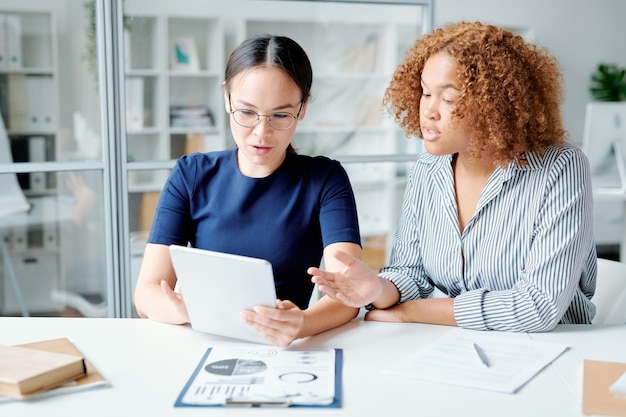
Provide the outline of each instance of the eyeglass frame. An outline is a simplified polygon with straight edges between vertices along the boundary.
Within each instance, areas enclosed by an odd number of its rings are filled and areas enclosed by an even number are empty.
[[[248,109],[237,109],[233,110],[232,107],[231,97],[229,93],[228,98],[230,111],[229,114],[233,116],[233,120],[240,126],[246,128],[252,128],[258,125],[262,117],[266,117],[268,122],[269,126],[276,130],[283,131],[289,130],[295,125],[296,121],[299,117],[303,107],[304,101],[300,101],[300,107],[296,115],[289,112],[276,112],[269,115],[260,114],[252,110]],[[251,126],[246,126],[239,123],[233,114],[238,111],[247,111],[253,113],[257,115],[257,121]],[[285,114],[290,116],[293,118],[292,123],[289,127],[285,128],[277,128],[272,125],[271,117],[277,114]]]

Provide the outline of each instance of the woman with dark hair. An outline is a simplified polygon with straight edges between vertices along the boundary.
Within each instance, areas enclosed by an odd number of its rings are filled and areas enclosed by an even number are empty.
[[[361,258],[360,237],[354,196],[346,172],[338,162],[324,157],[311,157],[297,154],[290,144],[298,123],[306,115],[313,75],[308,56],[296,42],[286,37],[259,35],[245,41],[233,51],[226,66],[224,88],[225,109],[230,115],[231,130],[236,146],[231,150],[187,155],[180,158],[169,176],[159,200],[134,295],[135,306],[140,316],[163,322],[179,324],[187,323],[189,319],[182,295],[174,291],[176,280],[167,247],[174,244],[265,259],[273,265],[278,300],[276,308],[259,306],[242,312],[241,319],[252,326],[270,342],[279,346],[289,345],[293,340],[315,334],[347,322],[357,315],[358,310],[326,296],[308,308],[313,288],[306,268],[320,264],[322,257],[330,259],[325,264],[330,271],[340,266],[330,253],[339,250]]]
[[[335,257],[346,264],[341,273],[310,269],[320,290],[353,306],[368,305],[367,320],[413,322],[455,325],[469,329],[530,332],[549,331],[559,323],[590,323],[596,310],[591,300],[595,290],[597,266],[592,227],[592,193],[588,160],[579,148],[567,143],[559,106],[563,97],[562,78],[556,59],[547,51],[502,28],[477,22],[461,22],[438,29],[416,41],[396,70],[383,100],[407,135],[423,137],[425,152],[418,157],[405,189],[401,219],[389,264],[376,273],[351,256],[339,253]],[[429,298],[436,288],[448,297]]]

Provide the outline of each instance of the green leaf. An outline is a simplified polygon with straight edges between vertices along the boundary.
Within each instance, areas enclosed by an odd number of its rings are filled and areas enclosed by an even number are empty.
[[[626,100],[626,68],[620,68],[615,64],[599,63],[595,72],[591,74],[591,83],[589,90],[592,95],[596,100],[605,101],[617,101]]]

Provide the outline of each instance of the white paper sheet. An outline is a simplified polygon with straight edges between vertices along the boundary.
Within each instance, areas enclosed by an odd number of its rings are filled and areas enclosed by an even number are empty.
[[[384,370],[385,374],[434,382],[509,393],[515,392],[567,349],[567,345],[533,341],[524,335],[499,332],[482,332],[460,329],[454,329],[425,348]],[[489,367],[482,362],[473,345],[475,343],[481,348],[488,361]]]

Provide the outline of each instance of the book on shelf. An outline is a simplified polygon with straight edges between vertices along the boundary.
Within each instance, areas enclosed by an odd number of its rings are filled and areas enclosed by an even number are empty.
[[[184,154],[186,155],[197,152],[201,153],[204,152],[204,136],[200,134],[187,134],[185,142]]]
[[[357,107],[353,122],[357,126],[376,126],[380,125],[382,117],[382,98],[377,96],[363,96],[361,99]]]
[[[193,37],[183,37],[170,40],[170,68],[173,70],[181,70],[198,71],[200,68],[198,53],[195,40]]]
[[[59,385],[47,390],[40,391],[28,398],[34,397],[38,398],[57,395],[90,389],[98,387],[107,387],[111,385],[108,381],[95,367],[75,346],[68,338],[57,338],[18,345],[17,347],[29,349],[44,352],[68,355],[83,361],[86,372],[84,372],[76,378],[70,380],[63,384]],[[16,397],[4,396],[0,396],[0,403],[7,401],[16,400]],[[5,358],[0,355],[0,362]]]
[[[170,123],[171,127],[209,127],[214,126],[214,121],[212,113],[208,107],[202,106],[172,106],[170,109]]]
[[[340,67],[341,72],[354,73],[374,73],[377,69],[378,47],[379,40],[377,36],[372,34],[363,41],[357,42],[345,50],[341,60]]]
[[[86,374],[86,366],[83,358],[79,356],[24,347],[0,345],[0,394],[22,399],[32,395],[64,384]]]

